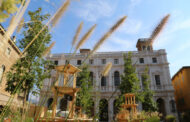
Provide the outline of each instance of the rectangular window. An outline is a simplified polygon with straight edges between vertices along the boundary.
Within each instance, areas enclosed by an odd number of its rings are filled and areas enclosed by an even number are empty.
[[[89,61],[89,64],[93,64],[94,62],[93,58],[92,60],[91,58]]]
[[[152,57],[152,61],[153,63],[157,63],[157,58],[154,57],[153,59]]]
[[[77,60],[77,65],[81,65],[82,61],[81,63],[81,60]]]
[[[10,55],[11,51],[11,49],[9,48],[7,48],[7,55]]]
[[[69,64],[70,63],[69,60],[65,60],[65,64]]]
[[[119,60],[118,59],[114,59],[114,64],[119,64]]]
[[[161,85],[160,79],[160,75],[155,75],[156,86],[157,85]]]
[[[102,64],[106,64],[106,59],[102,59]]]
[[[144,58],[139,58],[139,62],[142,63],[144,63]]]
[[[58,65],[58,60],[55,60],[54,63],[56,65]]]
[[[145,83],[144,85],[145,80],[145,77],[141,76],[142,87],[144,88]]]

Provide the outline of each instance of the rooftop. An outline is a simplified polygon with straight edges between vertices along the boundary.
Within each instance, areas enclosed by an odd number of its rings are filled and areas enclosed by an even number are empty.
[[[173,75],[172,80],[173,80],[176,75],[180,72],[185,69],[190,69],[190,66],[184,66],[181,68]]]

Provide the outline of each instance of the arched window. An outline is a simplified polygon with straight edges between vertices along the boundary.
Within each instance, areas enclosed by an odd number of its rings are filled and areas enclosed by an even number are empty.
[[[114,74],[114,84],[115,86],[119,86],[120,84],[120,75],[118,71],[115,71]]]
[[[175,102],[176,101],[172,100],[170,102],[170,108],[171,112],[175,112],[176,110],[175,106]]]
[[[142,50],[146,50],[146,46],[141,47],[144,49]]]
[[[48,109],[52,109],[53,98],[49,98],[47,102],[47,105]]]
[[[150,51],[150,46],[149,47],[148,45],[147,50]]]
[[[67,101],[66,97],[65,97],[61,99],[60,102],[60,108],[62,111],[66,111],[67,109]]]
[[[93,72],[90,72],[90,81],[92,84],[93,86]]]
[[[5,71],[5,65],[2,65],[0,68],[0,84],[2,81],[3,75]]]
[[[101,81],[101,86],[106,86],[106,77],[102,76]]]

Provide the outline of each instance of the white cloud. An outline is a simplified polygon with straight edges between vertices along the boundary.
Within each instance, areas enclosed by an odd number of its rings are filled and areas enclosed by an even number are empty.
[[[123,51],[130,50],[134,50],[135,48],[136,41],[134,40],[130,40],[123,38],[121,38],[114,36],[110,38],[106,43],[102,45],[98,51],[100,52],[101,50],[101,52],[106,51]]]
[[[121,32],[125,33],[126,34],[136,34],[140,31],[142,24],[142,22],[138,20],[128,18],[124,24],[120,27],[118,31]]]
[[[142,0],[130,0],[131,3],[130,6],[134,6],[133,7],[139,4]]]
[[[186,50],[187,48],[187,51],[190,47],[190,41],[189,40],[185,42],[184,42],[180,45],[179,46],[177,50],[177,51],[181,52]]]
[[[127,12],[128,11],[130,15],[133,14],[135,7],[140,4],[142,0],[130,0],[130,4],[129,4],[128,8]]]
[[[86,20],[87,21],[93,21],[93,22],[97,20],[102,17],[107,17],[111,16],[114,12],[114,7],[115,9],[114,5],[111,4],[105,1],[101,0],[93,0],[89,1],[84,4],[82,3],[79,7],[79,8],[75,10],[77,16],[78,16]]]

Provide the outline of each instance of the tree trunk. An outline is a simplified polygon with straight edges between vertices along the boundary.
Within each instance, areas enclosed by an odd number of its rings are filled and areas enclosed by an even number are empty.
[[[25,90],[24,93],[23,105],[22,112],[22,122],[24,122],[26,113],[26,106],[27,92],[29,90]]]

